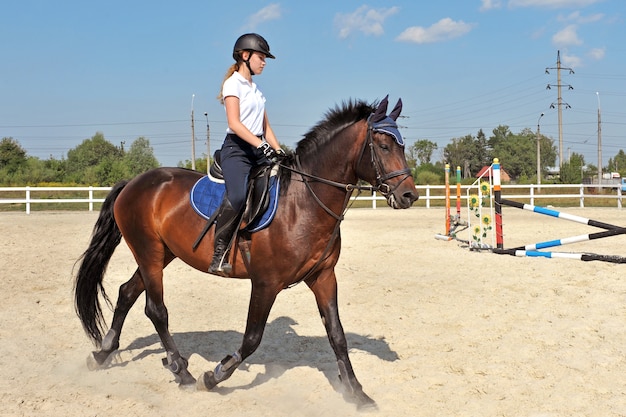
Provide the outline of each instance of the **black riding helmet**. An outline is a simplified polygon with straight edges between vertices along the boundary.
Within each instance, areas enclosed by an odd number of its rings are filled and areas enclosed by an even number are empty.
[[[269,58],[275,59],[276,57],[270,53],[270,47],[264,37],[258,34],[254,33],[246,33],[245,35],[241,35],[235,44],[233,51],[233,58],[238,62],[239,52],[244,51],[253,51],[260,52]]]
[[[237,61],[243,60],[239,52],[246,50],[249,51],[254,51],[262,53],[268,58],[275,59],[275,56],[270,53],[270,48],[266,40],[261,36],[255,33],[248,33],[239,37],[236,42],[233,49],[233,58]],[[244,61],[253,76],[254,72],[250,69],[249,59]]]

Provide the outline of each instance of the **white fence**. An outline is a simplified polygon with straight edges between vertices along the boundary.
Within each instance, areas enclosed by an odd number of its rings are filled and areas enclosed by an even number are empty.
[[[509,185],[501,185],[503,198],[515,200],[516,199],[530,199],[529,204],[534,205],[541,205],[541,203],[534,200],[549,199],[577,199],[581,208],[585,207],[584,203],[586,199],[615,199],[617,209],[622,209],[622,192],[621,188],[613,189],[611,194],[597,194],[593,192],[598,189],[609,189],[610,187],[605,185],[589,184],[546,184],[538,185],[534,184],[518,185]],[[445,186],[415,186],[420,192],[420,200],[425,199],[427,208],[430,208],[430,201],[435,200],[445,200],[445,195],[430,196],[430,190],[436,189],[445,190]],[[547,189],[576,190],[576,192],[553,194],[543,194],[537,193],[542,189]],[[462,184],[462,201],[467,199],[465,190],[471,186]],[[528,190],[527,193],[512,194],[508,190]],[[452,199],[455,199],[455,185],[451,183]]]
[[[0,187],[0,193],[5,192],[24,192],[24,198],[2,198],[0,195],[0,204],[26,204],[26,213],[30,214],[32,204],[47,203],[87,203],[90,212],[94,210],[94,203],[99,203],[104,202],[104,198],[94,198],[94,191],[110,191],[112,187],[30,187]],[[41,192],[69,192],[85,192],[86,198],[37,198],[32,195]]]
[[[111,187],[0,187],[0,204],[25,204],[27,214],[31,214],[31,204],[62,203],[87,203],[89,211],[94,211],[94,203],[102,203],[104,198],[94,198],[94,191],[110,191]],[[534,201],[548,198],[552,200],[557,199],[577,199],[581,208],[584,207],[585,199],[601,198],[606,199],[615,199],[617,208],[622,209],[622,191],[619,187],[610,194],[594,194],[591,190],[597,189],[598,185],[580,184],[546,184],[538,185],[531,184],[527,185],[502,185],[502,195],[508,199],[530,199],[530,205],[541,205],[540,202]],[[420,201],[425,203],[425,208],[431,208],[431,201],[445,200],[444,191],[446,187],[442,185],[428,186],[415,186],[420,195]],[[53,193],[66,192],[84,192],[85,197],[69,198],[37,198],[37,194],[41,192]],[[376,193],[372,195],[355,197],[360,201],[371,201],[372,208],[376,209],[379,203],[386,207],[385,198]],[[574,189],[576,192],[556,194],[541,194],[537,191],[546,188],[561,189],[565,191]],[[6,192],[17,193],[23,193],[24,197],[14,198],[5,198],[1,195]],[[527,193],[510,194],[511,190],[528,190]],[[441,190],[436,195],[432,195],[433,190]],[[465,192],[462,192],[462,200],[466,199]],[[470,186],[461,186],[465,189]]]

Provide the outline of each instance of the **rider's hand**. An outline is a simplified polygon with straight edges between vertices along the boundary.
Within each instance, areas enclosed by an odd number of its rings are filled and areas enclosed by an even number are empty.
[[[267,142],[263,142],[256,148],[261,150],[266,158],[270,161],[270,162],[275,163],[282,159],[284,154],[284,151],[280,150],[282,154],[281,156],[278,151],[274,150]]]
[[[282,161],[283,159],[287,157],[287,155],[283,149],[281,148],[277,150],[275,150],[276,155],[278,159],[278,162]]]

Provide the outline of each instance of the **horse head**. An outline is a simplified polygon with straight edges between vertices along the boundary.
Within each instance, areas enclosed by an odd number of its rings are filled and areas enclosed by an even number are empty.
[[[358,166],[359,166],[358,176],[368,181],[377,187],[380,192],[386,197],[388,205],[393,208],[409,208],[419,197],[404,155],[405,144],[396,122],[402,110],[402,102],[400,98],[391,113],[387,116],[388,96],[386,96],[367,119],[367,137]],[[369,154],[369,165],[367,161],[366,154]]]

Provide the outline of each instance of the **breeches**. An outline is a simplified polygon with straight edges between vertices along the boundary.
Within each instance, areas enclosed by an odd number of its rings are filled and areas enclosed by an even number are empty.
[[[232,207],[237,211],[241,211],[245,203],[247,192],[249,175],[252,168],[267,163],[263,153],[235,135],[228,134],[221,149],[221,165],[225,183],[226,195]]]

